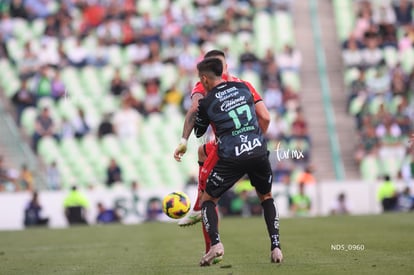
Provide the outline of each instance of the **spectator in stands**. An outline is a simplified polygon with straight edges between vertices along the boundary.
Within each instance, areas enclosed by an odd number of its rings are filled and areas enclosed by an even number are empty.
[[[24,6],[24,0],[11,0],[10,3],[9,10],[11,17],[15,17],[25,19],[29,18],[28,17],[28,15]]]
[[[362,56],[363,64],[368,67],[374,67],[380,65],[384,58],[382,49],[380,48],[378,35],[374,33],[375,34],[369,34],[365,40],[366,47],[362,50]]]
[[[77,186],[73,186],[69,194],[65,197],[63,205],[65,210],[65,215],[69,225],[84,225],[88,224],[86,217],[86,213],[89,203],[85,195],[78,190]]]
[[[98,214],[96,218],[96,223],[98,224],[102,224],[117,223],[121,220],[119,215],[116,210],[117,209],[109,209],[105,208],[103,204],[100,202],[97,203]]]
[[[414,209],[414,197],[412,194],[411,196],[411,191],[409,186],[406,186],[402,192],[398,195],[398,208],[399,210],[404,212],[413,211]]]
[[[51,97],[51,81],[50,74],[49,70],[47,66],[42,66],[39,72],[34,75],[34,80],[33,78],[34,86],[34,92],[37,98],[46,97]]]
[[[241,73],[247,70],[251,70],[259,74],[261,70],[260,65],[259,59],[254,52],[250,43],[246,42],[245,42],[244,46],[244,50],[240,55],[239,59],[240,69],[240,73]]]
[[[395,122],[393,119],[387,119],[382,122],[377,128],[377,135],[380,139],[380,143],[379,156],[381,160],[385,161],[389,159],[393,160],[397,162],[401,162],[405,154],[405,148],[403,144],[400,127]]]
[[[63,118],[62,116],[62,120],[60,124],[59,130],[60,130],[59,134],[59,138],[62,140],[67,139],[73,139],[75,136],[75,130],[73,124],[71,123],[65,115]]]
[[[413,8],[413,4],[411,1],[405,0],[400,0],[399,2],[395,1],[393,6],[395,11],[395,13],[398,24],[404,26],[412,24],[413,20],[412,15]]]
[[[163,214],[162,207],[162,203],[160,199],[156,197],[154,197],[149,199],[147,204],[146,219],[147,222],[152,221],[159,221],[161,218]]]
[[[23,52],[23,56],[21,59],[17,60],[16,59],[19,76],[22,80],[27,79],[32,77],[39,71],[41,64],[35,53],[33,51],[31,47],[31,43],[30,42],[26,42],[24,46]]]
[[[150,54],[149,59],[145,60],[140,69],[140,74],[144,82],[150,80],[154,80],[159,82],[163,74],[163,70],[164,66],[160,60],[159,56],[152,54]],[[179,62],[177,65],[180,66]]]
[[[148,45],[143,43],[142,39],[138,38],[135,44],[128,45],[126,49],[126,53],[129,61],[130,60],[135,66],[140,66],[149,58],[150,52],[149,47]]]
[[[105,44],[103,39],[98,39],[98,44],[94,49],[94,50],[90,55],[88,60],[87,63],[93,66],[100,67],[102,67],[108,64],[109,60],[108,48]]]
[[[4,38],[6,42],[7,41],[13,37],[14,22],[12,18],[10,16],[8,12],[2,12],[1,14],[0,12],[1,20],[0,29],[0,33],[2,34],[3,40]]]
[[[69,66],[70,63],[66,52],[63,45],[62,41],[58,41],[57,52],[59,56],[59,60],[58,69],[60,69],[60,70],[68,66]]]
[[[122,95],[127,88],[125,81],[122,79],[121,74],[119,69],[116,69],[116,70],[110,84],[110,90],[113,95],[118,96]]]
[[[77,116],[75,116],[72,122],[74,127],[75,133],[75,137],[79,139],[83,138],[83,137],[89,133],[91,129],[90,124],[90,123],[85,115],[84,110],[80,108],[78,108],[77,112]]]
[[[340,193],[337,198],[333,203],[331,207],[331,212],[330,210],[331,215],[346,215],[351,213],[350,208],[349,202],[347,200],[345,193]]]
[[[286,120],[285,121],[281,115],[274,115],[270,114],[273,116],[272,118],[269,125],[268,129],[265,135],[268,139],[273,141],[275,140],[282,139],[286,138],[286,134],[288,133],[289,126]]]
[[[24,224],[26,227],[37,226],[47,226],[49,221],[49,218],[41,216],[42,207],[39,202],[38,196],[38,192],[33,192],[32,198],[29,202],[25,208],[24,213]]]
[[[33,136],[33,147],[36,152],[37,150],[37,146],[40,139],[46,136],[50,136],[55,138],[58,139],[58,137],[55,131],[55,127],[54,122],[50,115],[50,112],[48,107],[44,107],[41,112],[37,117],[35,121],[35,130]]]
[[[283,52],[277,56],[277,62],[279,67],[281,71],[286,70],[294,70],[292,71],[298,72],[300,69],[302,62],[302,57],[300,53],[297,49],[295,49],[290,45],[285,45]]]
[[[11,169],[7,169],[4,164],[4,159],[2,155],[0,155],[0,192],[7,191],[17,191],[19,190],[19,186],[17,185],[16,180],[12,175],[12,173]]]
[[[391,90],[394,96],[398,96],[399,95],[404,97],[407,95],[408,91],[408,81],[407,77],[401,67],[399,63],[396,68],[392,71],[391,84],[390,83]]]
[[[381,66],[383,67],[377,69],[374,76],[370,78],[366,81],[368,91],[370,94],[370,96],[379,95],[383,94],[384,95],[388,94],[390,91],[391,78],[385,66]]]
[[[350,68],[353,67],[357,67],[362,65],[363,63],[363,55],[361,50],[356,39],[349,39],[345,45],[346,45],[342,52],[342,58],[345,66]]]
[[[48,166],[46,170],[46,179],[47,185],[50,190],[60,190],[61,188],[61,178],[59,170],[57,166],[57,162],[55,161],[51,161],[53,162],[49,165]]]
[[[66,96],[67,93],[65,85],[60,76],[60,74],[59,70],[56,70],[51,82],[51,94],[52,98],[56,101],[60,100],[61,98]]]
[[[36,104],[36,97],[28,87],[27,80],[23,80],[22,79],[21,86],[12,97],[12,101],[15,107],[16,107],[17,117],[17,122],[20,127],[21,124],[21,119],[23,111],[28,107],[34,107]]]
[[[379,187],[377,194],[377,197],[381,204],[384,212],[387,212],[396,210],[397,204],[398,195],[396,189],[396,187],[394,183],[391,179],[389,175],[385,175],[383,181]]]
[[[178,85],[174,83],[164,94],[162,101],[161,108],[163,108],[167,106],[174,106],[178,108],[180,105],[183,99],[183,94],[181,90],[179,88],[178,90]]]
[[[298,127],[294,127],[293,129],[292,127],[292,133],[290,137],[288,139],[288,147],[290,150],[290,157],[294,162],[296,164],[300,166],[303,166],[307,164],[310,159],[310,139],[308,135]]]
[[[4,59],[3,58],[10,60],[11,62],[15,62],[14,61],[9,54],[7,46],[6,41],[3,37],[3,35],[0,31],[0,59]]]
[[[67,52],[67,57],[70,65],[71,65],[77,68],[81,68],[88,64],[87,63],[88,59],[90,59],[90,56],[87,50],[82,44],[81,38],[77,38],[74,46],[70,48]]]
[[[404,136],[408,136],[412,129],[412,127],[409,114],[409,110],[406,101],[402,101],[398,106],[394,118],[395,116],[395,122],[397,123],[401,130],[401,134]]]
[[[144,83],[145,91],[145,97],[143,102],[144,106],[144,111],[145,115],[147,115],[153,113],[159,113],[161,110],[162,98],[160,94],[160,82],[156,79],[149,79]]]
[[[269,81],[265,87],[266,87],[263,94],[263,100],[265,104],[270,111],[273,110],[280,114],[282,114],[284,110],[283,101],[283,93],[279,86],[279,84],[277,81],[273,80],[274,81]]]
[[[296,194],[292,196],[292,201],[291,210],[293,215],[298,216],[308,216],[311,208],[311,200],[309,196],[305,194],[305,184],[303,183],[299,183],[299,192]]]
[[[37,56],[41,64],[41,65],[46,66],[57,68],[60,61],[60,57],[54,43],[54,40],[50,39],[44,39],[41,43],[39,51],[37,52]]]
[[[98,127],[98,131],[97,134],[99,139],[100,139],[104,136],[110,134],[114,134],[114,129],[113,125],[111,121],[111,114],[104,114],[103,118]]]
[[[382,3],[373,10],[372,18],[372,22],[377,25],[381,28],[388,25],[394,25],[396,22],[396,15],[394,10],[390,4],[391,3]]]
[[[20,186],[21,190],[33,191],[34,189],[34,177],[32,173],[28,168],[26,164],[22,164],[18,179],[19,180],[17,180]]]
[[[123,101],[121,109],[115,112],[113,120],[114,131],[119,138],[124,139],[134,139],[138,138],[140,122],[141,122],[141,117],[139,113],[129,105],[129,103]]]
[[[307,123],[304,116],[302,108],[299,107],[296,112],[296,116],[291,125],[293,131],[298,133],[300,135],[309,137],[309,135]]]
[[[48,17],[51,13],[52,12],[51,8],[53,8],[49,4],[50,1],[34,0],[28,0],[24,1],[25,8],[28,14],[29,19],[44,18]]]
[[[281,74],[277,64],[275,60],[272,61],[274,62],[270,62],[266,65],[262,65],[262,70],[260,76],[263,88],[264,87],[265,87],[270,83],[277,83],[279,86],[281,82],[282,84],[281,78]]]
[[[186,75],[191,74],[196,66],[197,61],[197,57],[195,56],[191,50],[191,45],[188,41],[184,41],[183,48],[179,55],[178,56],[176,61],[180,74],[182,74]]]
[[[105,17],[105,7],[100,4],[102,3],[98,2],[91,2],[85,1],[80,3],[80,9],[82,13],[82,21],[80,25],[80,29],[79,31],[83,34],[87,34],[91,31],[90,30],[97,27],[101,24]]]
[[[110,161],[109,165],[106,170],[106,183],[107,187],[111,187],[113,184],[122,182],[122,171],[116,160],[112,158]]]
[[[370,4],[368,3],[369,6],[361,6],[359,11],[357,17],[354,30],[353,31],[354,36],[357,40],[362,41],[364,38],[365,33],[367,32],[371,24],[371,13]]]
[[[371,125],[366,126],[368,127],[364,127],[364,129],[361,134],[360,141],[361,147],[356,151],[355,156],[358,163],[366,156],[369,155],[377,155],[380,143],[378,137],[376,136],[376,132],[374,127]]]
[[[299,180],[297,181],[306,185],[316,184],[316,179],[313,173],[314,168],[310,165],[308,165],[305,169],[299,176],[297,180]]]

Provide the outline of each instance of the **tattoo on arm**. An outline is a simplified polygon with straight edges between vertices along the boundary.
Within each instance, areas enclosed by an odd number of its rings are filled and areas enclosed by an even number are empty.
[[[188,111],[185,118],[182,135],[183,138],[188,139],[194,127],[196,115],[197,115],[198,105],[198,101],[203,97],[201,94],[197,93],[193,95],[192,100],[192,105]]]

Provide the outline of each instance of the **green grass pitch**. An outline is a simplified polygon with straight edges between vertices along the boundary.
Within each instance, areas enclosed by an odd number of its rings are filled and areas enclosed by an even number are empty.
[[[35,229],[13,232],[0,232],[0,274],[154,274],[321,274],[414,274],[414,214],[388,214],[373,216],[359,216],[281,219],[281,240],[285,259],[282,265],[270,264],[270,248],[263,218],[225,218],[220,221],[220,231],[225,250],[224,261],[220,264],[208,267],[199,267],[198,263],[202,255],[204,246],[199,225],[188,228],[180,228],[174,223],[149,223],[137,225],[118,225],[81,227],[66,229]],[[360,245],[352,247],[347,245]]]

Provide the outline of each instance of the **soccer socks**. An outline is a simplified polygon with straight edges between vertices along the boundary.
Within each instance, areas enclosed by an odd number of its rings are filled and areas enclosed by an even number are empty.
[[[218,231],[218,215],[216,211],[216,206],[214,202],[212,201],[207,201],[203,202],[201,211],[202,215],[202,219],[204,227],[207,232],[209,237],[210,237],[211,243],[210,245],[212,246],[220,242],[220,237]]]
[[[268,232],[271,242],[271,251],[276,247],[280,248],[279,233],[279,220],[273,198],[269,198],[271,199],[264,200],[261,204],[264,212],[264,216],[267,227]]]
[[[209,235],[206,229],[205,228],[204,223],[202,223],[202,230],[205,243],[205,254],[206,252],[207,254],[210,249],[210,243],[211,243]]]
[[[193,209],[195,211],[200,211],[201,209],[200,201],[201,197],[201,193],[202,191],[200,186],[200,182],[202,179],[202,171],[204,163],[205,162],[198,162],[199,166],[198,181],[198,191],[196,200],[194,204]]]

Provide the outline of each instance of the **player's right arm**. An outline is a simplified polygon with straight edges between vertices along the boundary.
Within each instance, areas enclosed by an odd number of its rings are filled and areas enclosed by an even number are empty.
[[[194,93],[192,96],[192,103],[186,114],[183,128],[181,140],[174,153],[174,157],[176,161],[181,161],[181,159],[182,155],[186,153],[187,147],[187,141],[189,137],[194,126],[197,113],[199,104],[199,100],[203,98],[203,94],[199,93]]]

